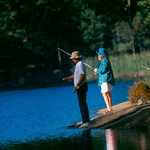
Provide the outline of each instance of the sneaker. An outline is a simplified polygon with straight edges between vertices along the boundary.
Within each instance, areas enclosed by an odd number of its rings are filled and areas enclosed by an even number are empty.
[[[83,124],[83,122],[81,120],[79,123],[78,121],[75,125],[76,128],[77,126],[77,128]]]
[[[84,122],[86,123],[82,123],[79,127],[80,128],[88,128],[89,124],[89,122]]]

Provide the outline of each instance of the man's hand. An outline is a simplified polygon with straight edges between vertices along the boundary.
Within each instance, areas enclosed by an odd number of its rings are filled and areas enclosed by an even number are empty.
[[[78,85],[74,88],[77,90],[81,87]]]
[[[66,81],[67,79],[67,77],[62,78],[63,81]]]

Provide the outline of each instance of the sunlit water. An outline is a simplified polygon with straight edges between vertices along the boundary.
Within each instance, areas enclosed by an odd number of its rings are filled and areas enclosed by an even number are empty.
[[[48,149],[52,150],[59,149],[77,149],[89,150],[102,149],[113,150],[118,148],[123,150],[125,145],[134,150],[140,149],[139,146],[139,138],[143,146],[147,146],[146,140],[147,140],[149,136],[148,131],[134,130],[125,130],[121,131],[117,130],[108,130],[96,129],[89,131],[82,129],[68,129],[67,126],[81,120],[80,115],[76,94],[73,91],[73,86],[64,86],[62,87],[40,88],[38,89],[7,91],[0,92],[0,137],[1,149]],[[87,100],[90,112],[90,116],[93,117],[98,109],[105,107],[104,102],[100,94],[100,90],[96,83],[90,83],[88,93],[88,100]],[[113,104],[116,104],[126,100],[128,95],[128,89],[132,82],[118,82],[113,88]]]

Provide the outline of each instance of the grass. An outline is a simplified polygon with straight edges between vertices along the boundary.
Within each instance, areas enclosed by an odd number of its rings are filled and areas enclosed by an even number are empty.
[[[110,60],[112,64],[112,68],[116,79],[120,80],[120,79],[124,80],[133,79],[141,80],[140,79],[144,80],[148,80],[150,84],[149,78],[150,74],[150,52],[141,52],[143,53],[131,55],[127,54],[125,54],[117,56],[110,56]],[[94,57],[90,57],[85,59],[85,62],[92,66],[96,66],[96,59]],[[88,79],[91,80],[95,79],[95,78],[92,72],[91,72],[89,68],[87,71]]]

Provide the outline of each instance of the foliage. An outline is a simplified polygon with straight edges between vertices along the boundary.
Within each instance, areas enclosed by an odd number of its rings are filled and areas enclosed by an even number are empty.
[[[95,49],[97,45],[102,46],[104,45],[103,39],[104,37],[104,32],[103,32],[105,28],[106,25],[105,25],[104,21],[103,16],[97,15],[95,13],[92,9],[88,8],[84,10],[81,14],[81,30],[83,31],[82,33],[83,37],[83,41],[89,45],[90,49]]]
[[[50,57],[56,53],[55,51],[57,47],[61,47],[67,49],[77,48],[81,48],[86,47],[88,54],[92,50],[99,46],[104,46],[108,48],[113,48],[113,41],[117,40],[113,34],[113,30],[121,30],[122,26],[119,22],[127,21],[128,15],[128,8],[126,0],[116,0],[112,1],[104,0],[97,1],[97,0],[92,1],[90,0],[83,1],[83,0],[77,1],[79,0],[59,0],[55,1],[49,0],[39,0],[35,1],[23,0],[7,0],[0,2],[0,25],[1,39],[8,40],[8,39],[14,43],[14,40],[19,42],[11,46],[14,47],[21,48],[24,54],[24,50],[35,55],[41,55],[44,57]],[[142,35],[144,36],[142,40],[144,44],[144,38],[146,33],[149,29],[149,0],[138,0],[138,7],[136,7],[136,1],[132,0],[130,8],[131,8],[131,15],[135,32],[135,36],[138,37]],[[124,31],[125,39],[130,31],[126,26],[126,31]],[[119,36],[123,38],[122,33],[124,32],[119,32]],[[119,45],[123,42],[121,41],[117,41]],[[126,39],[123,43],[129,42]]]
[[[133,33],[130,28],[127,22],[123,21],[122,21],[115,23],[115,25],[113,31],[113,44],[114,50],[120,52],[124,52],[130,49],[131,49],[132,45],[133,45],[132,41],[133,35]]]
[[[128,78],[129,79],[131,77],[139,78],[144,76],[145,77],[147,76],[148,77],[150,72],[145,69],[145,68],[150,66],[150,60],[149,62],[150,53],[148,52],[141,52],[141,54],[137,54],[133,55],[129,54],[121,54],[118,56],[112,56],[110,57],[112,64],[113,69],[116,77],[119,78],[120,76],[124,76],[124,78]]]
[[[136,16],[139,16],[140,20],[139,18],[138,24],[137,22],[135,23],[137,27],[138,25],[139,27],[138,33],[140,35],[137,37],[141,37],[143,42],[143,47],[147,49],[148,47],[149,49],[150,41],[150,25],[149,27],[150,21],[150,0],[142,0],[138,1],[138,8]]]
[[[142,16],[143,22],[146,27],[149,27],[150,21],[150,0],[142,0],[138,2],[139,10]]]
[[[72,0],[4,0],[0,0],[0,41],[1,57],[8,57],[12,59],[6,60],[1,59],[1,69],[4,69],[3,72],[12,72],[10,71],[25,67],[29,64],[39,65],[44,64],[52,70],[60,67],[57,57],[57,48],[59,47],[64,49],[70,53],[74,49],[78,49],[86,56],[90,56],[95,54],[95,48],[103,46],[110,50],[113,54],[119,51],[119,53],[123,53],[128,50],[132,49],[149,50],[150,44],[150,26],[149,28],[150,20],[150,0],[128,0],[132,3],[129,5],[127,0]],[[7,60],[10,64],[6,65]],[[63,60],[67,62],[67,59]]]
[[[110,59],[115,78],[118,80],[131,80],[135,79],[137,80],[144,79],[146,84],[147,82],[148,84],[147,80],[149,80],[150,72],[150,62],[149,60],[150,56],[150,52],[142,52],[139,54],[124,54],[120,53],[119,55],[110,55]],[[93,57],[87,57],[84,61],[91,66],[93,66],[93,68],[95,68],[97,60]],[[88,79],[95,79],[95,77],[92,73],[90,69],[87,70]]]
[[[134,104],[141,105],[139,104],[143,104],[150,100],[150,87],[148,85],[141,81],[140,81],[136,83],[131,87],[130,86],[129,93],[129,101]]]

